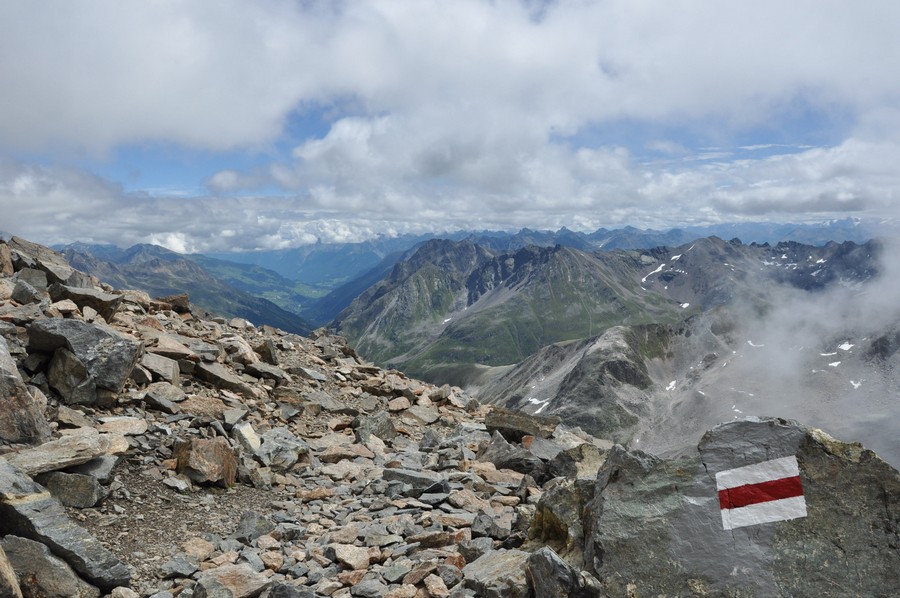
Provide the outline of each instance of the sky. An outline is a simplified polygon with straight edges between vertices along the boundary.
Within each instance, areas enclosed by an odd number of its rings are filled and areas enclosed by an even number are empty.
[[[591,0],[148,0],[143,2],[50,0],[43,2],[0,1],[0,230],[43,243],[156,243],[181,252],[280,249],[311,243],[360,241],[382,234],[529,228],[591,230],[629,225],[650,228],[746,221],[813,222],[846,217],[896,219],[900,214],[900,4],[894,0],[691,1]]]

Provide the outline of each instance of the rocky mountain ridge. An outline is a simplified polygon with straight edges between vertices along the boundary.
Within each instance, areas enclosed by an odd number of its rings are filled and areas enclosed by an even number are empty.
[[[877,275],[880,243],[831,243],[818,247],[785,242],[774,246],[741,243],[710,237],[672,248],[587,252],[559,245],[552,247],[529,246],[507,253],[498,253],[467,241],[430,241],[355,300],[333,323],[366,356],[381,364],[396,367],[429,380],[467,386],[481,383],[482,366],[506,366],[521,362],[549,344],[592,337],[615,325],[674,324],[703,311],[739,302],[762,312],[769,308],[771,295],[783,287],[815,291],[838,285],[859,285]],[[456,259],[463,255],[479,257]]]
[[[0,247],[0,596],[295,598],[299,597],[522,597],[670,595],[772,596],[887,595],[900,584],[898,473],[871,452],[785,420],[749,419],[715,428],[703,439],[698,454],[667,462],[562,425],[558,419],[482,405],[458,388],[431,385],[367,363],[341,338],[320,330],[307,337],[237,319],[204,319],[183,295],[156,299],[138,291],[116,291],[71,268],[60,255],[17,238]],[[803,503],[804,514],[760,516],[739,529],[725,527],[722,495],[709,476],[767,465],[772,459],[796,462],[791,504]]]

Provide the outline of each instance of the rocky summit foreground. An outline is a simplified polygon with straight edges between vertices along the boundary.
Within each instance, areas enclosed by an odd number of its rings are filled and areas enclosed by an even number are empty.
[[[153,299],[140,291],[114,291],[72,268],[51,250],[14,237],[0,249],[0,596],[233,597],[359,597],[828,596],[889,596],[900,588],[900,475],[872,452],[786,420],[751,418],[721,425],[707,433],[694,456],[667,461],[600,440],[552,419],[481,405],[456,388],[432,386],[367,364],[340,338],[319,330],[308,338],[245,322],[200,316],[184,296]]]

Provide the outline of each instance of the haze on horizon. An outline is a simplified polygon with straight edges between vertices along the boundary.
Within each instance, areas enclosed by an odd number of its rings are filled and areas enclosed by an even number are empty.
[[[43,3],[0,2],[0,187],[1,229],[40,242],[156,243],[178,251],[278,249],[314,242],[362,240],[376,235],[473,229],[654,227],[750,220],[799,222],[851,217],[896,218],[900,177],[900,40],[895,32],[900,4],[891,1],[699,2],[484,0],[431,1],[373,0],[160,1],[143,3],[59,0]]]

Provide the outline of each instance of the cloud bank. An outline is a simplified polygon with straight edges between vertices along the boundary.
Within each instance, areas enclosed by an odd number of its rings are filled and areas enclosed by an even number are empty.
[[[890,24],[900,21],[900,5],[894,2],[718,2],[683,4],[624,1],[388,1],[161,1],[138,4],[102,1],[7,4],[0,7],[0,81],[5,93],[0,119],[0,205],[6,214],[3,228],[43,241],[102,240],[122,244],[146,240],[197,250],[268,248],[381,233],[468,228],[558,227],[583,229],[629,224],[658,227],[739,219],[818,219],[844,215],[894,216],[899,177],[894,166],[900,157],[900,41]],[[162,160],[168,148],[176,147],[191,190],[178,198],[128,181],[125,149],[137,146]]]

